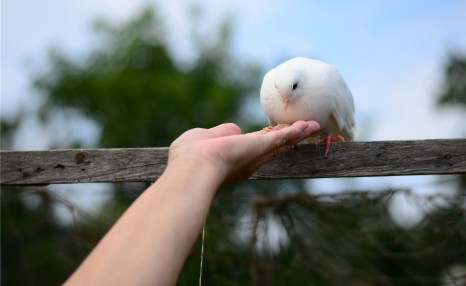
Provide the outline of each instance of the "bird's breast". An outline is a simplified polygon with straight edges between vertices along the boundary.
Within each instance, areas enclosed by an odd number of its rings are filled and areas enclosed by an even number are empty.
[[[301,98],[292,98],[286,110],[284,104],[279,96],[272,97],[268,97],[262,100],[262,104],[266,113],[271,120],[280,124],[291,124],[295,122],[300,120],[311,121],[316,121],[323,126],[326,122],[330,116],[330,112],[326,109],[320,108],[318,104],[314,104],[306,101]]]

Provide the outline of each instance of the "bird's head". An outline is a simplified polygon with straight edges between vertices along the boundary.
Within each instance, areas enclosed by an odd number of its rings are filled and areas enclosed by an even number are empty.
[[[284,110],[286,111],[291,100],[296,97],[301,93],[302,87],[301,88],[303,79],[299,72],[291,75],[290,74],[278,77],[275,81],[275,87],[279,94],[284,105]]]

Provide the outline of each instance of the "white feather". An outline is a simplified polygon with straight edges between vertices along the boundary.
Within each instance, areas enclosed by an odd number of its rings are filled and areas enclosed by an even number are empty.
[[[355,132],[355,122],[354,117],[355,109],[352,94],[339,72],[333,67],[323,62],[301,57],[297,57],[284,62],[268,72],[264,77],[261,88],[260,97],[261,103],[267,115],[271,125],[282,124],[291,124],[299,120],[316,120],[321,126],[321,131],[326,135],[341,135],[348,140],[352,140]],[[285,108],[287,98],[290,104]]]

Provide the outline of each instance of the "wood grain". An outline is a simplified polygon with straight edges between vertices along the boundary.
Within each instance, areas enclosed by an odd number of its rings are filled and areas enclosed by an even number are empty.
[[[302,145],[284,155],[274,158],[260,168],[250,179],[289,179],[349,177],[384,176],[466,173],[466,139],[436,139],[432,140],[357,142],[340,142],[332,144],[328,157],[324,157],[324,146]],[[1,170],[0,181],[2,185],[32,185],[64,183],[113,182],[155,181],[163,172],[167,162],[168,148],[135,148],[133,149],[102,149],[35,151],[4,151],[0,153]]]
[[[13,151],[1,152],[1,185],[31,185],[44,184],[67,183],[112,182],[153,181],[161,175],[166,166],[168,154],[168,148],[140,148],[136,149],[103,149],[39,151],[19,152]]]

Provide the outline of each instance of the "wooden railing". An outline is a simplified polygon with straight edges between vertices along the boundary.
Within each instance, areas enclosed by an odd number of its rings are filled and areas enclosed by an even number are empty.
[[[291,179],[345,177],[388,176],[466,173],[466,139],[436,139],[432,140],[357,142],[341,142],[332,144],[329,154],[325,158],[323,146],[302,145],[284,155],[274,158],[259,169],[250,179]],[[85,149],[38,151],[1,151],[0,156],[1,169],[0,178],[1,185],[39,185],[61,183],[120,182],[155,181],[163,172],[167,162],[168,148],[131,148],[129,149]]]

